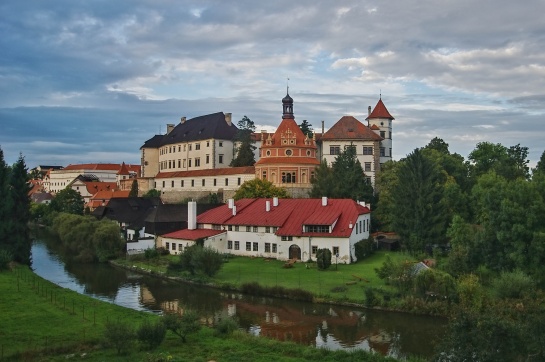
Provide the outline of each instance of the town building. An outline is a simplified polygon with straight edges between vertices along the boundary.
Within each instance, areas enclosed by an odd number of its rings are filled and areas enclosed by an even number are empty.
[[[284,187],[294,197],[307,197],[311,187],[311,181],[314,176],[314,170],[319,164],[317,146],[314,138],[310,138],[301,131],[294,118],[293,107],[293,100],[289,93],[282,99],[283,109],[282,120],[274,134],[262,135],[259,153],[259,159],[255,164],[255,178],[271,181],[275,186]]]
[[[332,251],[333,262],[348,263],[356,262],[355,245],[358,241],[369,238],[370,218],[370,210],[367,205],[348,199],[323,199],[255,199],[229,200],[228,204],[213,209],[196,216],[196,203],[189,202],[188,228],[161,236],[157,241],[157,246],[166,248],[172,254],[182,253],[186,247],[193,245],[200,240],[204,240],[204,245],[215,249],[220,252],[243,256],[262,257],[284,260],[316,260],[317,249],[326,248]]]

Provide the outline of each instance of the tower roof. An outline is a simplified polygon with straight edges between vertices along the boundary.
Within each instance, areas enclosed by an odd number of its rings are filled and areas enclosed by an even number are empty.
[[[320,138],[323,140],[337,140],[342,139],[351,140],[349,139],[358,140],[364,140],[381,141],[382,138],[358,120],[352,116],[344,116],[339,120]]]
[[[287,89],[287,93],[285,97],[282,99],[283,109],[283,114],[282,118],[285,119],[294,119],[293,108],[293,100],[289,95],[289,89]]]
[[[391,115],[382,101],[381,97],[377,104],[371,113],[366,119],[367,120],[371,119],[372,118],[386,118],[392,120],[396,119]]]

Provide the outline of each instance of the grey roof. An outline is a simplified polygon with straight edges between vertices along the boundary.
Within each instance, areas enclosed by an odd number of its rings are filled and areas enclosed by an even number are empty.
[[[132,227],[140,228],[144,226],[144,221],[147,216],[160,202],[160,198],[150,198],[136,197],[134,198],[112,198],[105,207],[99,207],[92,212],[92,215],[100,219],[105,218],[125,223]]]
[[[188,120],[183,123],[179,123],[171,132],[165,135],[157,135],[146,141],[141,148],[157,148],[162,146],[171,144],[196,141],[208,139],[233,140],[237,134],[238,128],[233,124],[229,125],[225,119],[225,114],[221,112],[196,117]]]

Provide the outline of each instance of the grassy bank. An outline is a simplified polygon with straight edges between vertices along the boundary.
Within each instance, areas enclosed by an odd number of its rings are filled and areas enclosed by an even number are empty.
[[[393,359],[358,351],[349,353],[342,351],[331,351],[255,337],[240,332],[228,337],[216,337],[212,329],[204,328],[196,334],[189,336],[187,343],[181,343],[178,337],[169,332],[165,340],[158,349],[152,352],[147,352],[134,349],[127,356],[118,356],[114,350],[101,347],[101,342],[105,323],[109,320],[122,320],[136,327],[145,319],[158,319],[156,315],[135,311],[96,300],[59,287],[40,278],[24,267],[18,267],[10,271],[0,272],[0,308],[2,315],[0,326],[0,360],[18,360],[61,361],[73,359],[95,361],[113,360],[130,361],[271,361],[308,361],[312,360],[329,361],[395,361]]]
[[[298,288],[311,292],[319,299],[360,303],[364,303],[364,290],[369,287],[391,290],[375,273],[375,268],[382,266],[388,254],[394,261],[401,260],[414,260],[408,254],[387,252],[378,252],[369,258],[354,264],[335,264],[334,257],[332,266],[323,272],[318,270],[315,263],[308,264],[303,262],[294,264],[292,268],[284,268],[284,262],[272,259],[241,257],[235,257],[228,259],[219,272],[210,282],[220,285],[231,285],[238,288],[245,283],[256,282],[263,286],[280,286],[291,289]],[[159,258],[146,260],[117,260],[120,264],[166,274],[168,262],[173,260],[174,256],[164,256]]]

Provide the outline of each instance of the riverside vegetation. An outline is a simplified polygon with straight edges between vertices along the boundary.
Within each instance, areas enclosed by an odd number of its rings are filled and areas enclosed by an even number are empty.
[[[189,330],[177,329],[176,325],[165,323],[164,336],[149,338],[150,334],[161,335],[159,323],[164,317],[148,313],[135,311],[97,300],[60,287],[37,276],[26,267],[12,265],[11,270],[0,271],[0,308],[3,312],[0,328],[0,360],[16,360],[63,361],[72,359],[94,361],[112,360],[129,361],[282,361],[394,361],[394,359],[362,351],[331,351],[252,336],[240,331],[230,322],[211,327],[194,328]],[[124,344],[115,344],[116,329],[125,333]],[[155,333],[145,333],[146,338],[128,338],[146,328]],[[186,342],[180,337],[182,332]],[[105,340],[107,334],[110,338]]]

